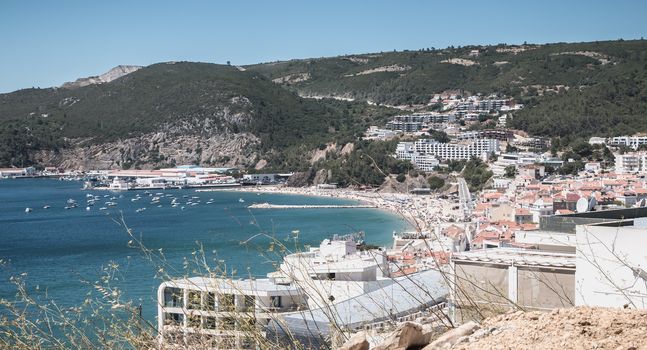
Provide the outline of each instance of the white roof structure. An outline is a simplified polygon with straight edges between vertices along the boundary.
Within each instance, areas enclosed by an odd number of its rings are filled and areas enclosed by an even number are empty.
[[[160,285],[160,289],[167,287],[196,290],[206,292],[213,292],[235,294],[249,294],[260,295],[264,294],[279,295],[292,295],[302,293],[298,287],[291,285],[281,285],[272,283],[269,279],[228,279],[197,277],[186,278],[164,282]]]
[[[483,249],[453,254],[451,258],[452,262],[478,262],[508,265],[525,266],[575,268],[576,264],[574,254],[539,251],[510,248],[493,248],[491,249]]]
[[[384,280],[385,285],[379,289],[345,301],[313,310],[293,312],[282,315],[282,325],[276,321],[267,328],[274,329],[277,333],[285,332],[284,327],[294,334],[304,337],[308,337],[331,334],[331,317],[339,327],[347,329],[357,329],[365,325],[405,316],[443,302],[449,291],[441,272],[434,270],[429,270],[422,272],[393,279]]]

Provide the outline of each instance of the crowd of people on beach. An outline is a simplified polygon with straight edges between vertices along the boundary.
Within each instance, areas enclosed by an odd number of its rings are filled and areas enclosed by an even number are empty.
[[[379,209],[385,210],[402,217],[412,229],[419,231],[429,231],[434,225],[444,222],[460,221],[462,213],[452,199],[445,199],[432,195],[420,195],[400,193],[384,193],[373,191],[367,191],[347,189],[322,189],[315,187],[260,186],[244,187],[236,189],[238,191],[264,193],[275,193],[348,199],[372,205]]]

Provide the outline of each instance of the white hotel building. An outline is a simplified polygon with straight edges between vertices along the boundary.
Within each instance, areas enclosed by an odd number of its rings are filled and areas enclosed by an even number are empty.
[[[468,160],[473,157],[477,157],[483,159],[487,159],[491,153],[499,153],[499,141],[492,139],[477,139],[467,143],[441,143],[434,140],[426,139],[422,139],[415,142],[403,142],[399,143],[396,149],[396,158],[405,160],[409,160],[422,170],[429,171],[433,169],[426,169],[433,164],[432,168],[438,164],[430,161],[430,156],[435,159],[450,160]]]

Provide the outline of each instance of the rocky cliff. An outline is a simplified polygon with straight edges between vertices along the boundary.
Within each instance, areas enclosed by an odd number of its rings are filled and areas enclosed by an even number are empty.
[[[67,82],[61,85],[62,88],[71,89],[82,87],[95,84],[100,84],[107,83],[126,75],[136,71],[142,68],[142,66],[128,65],[120,65],[111,69],[107,72],[98,76],[93,76],[84,78],[80,78],[73,82]]]

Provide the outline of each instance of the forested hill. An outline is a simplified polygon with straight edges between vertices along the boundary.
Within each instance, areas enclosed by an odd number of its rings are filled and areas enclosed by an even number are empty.
[[[84,86],[68,85],[64,88],[28,89],[0,95],[0,166],[17,166],[33,164],[96,167],[155,167],[183,163],[195,163],[252,167],[261,164],[272,169],[287,170],[304,169],[334,148],[338,154],[344,146],[356,141],[368,125],[383,125],[387,117],[402,112],[387,106],[428,109],[432,95],[448,91],[457,91],[463,94],[499,94],[513,97],[527,107],[513,114],[512,126],[534,134],[561,138],[561,145],[592,135],[609,136],[647,131],[647,40],[621,41],[510,46],[506,45],[466,47],[378,53],[267,63],[240,67],[202,63],[177,62],[161,63],[135,70],[112,81]]]
[[[165,134],[161,141],[172,144],[172,138],[189,135],[195,138],[191,149],[183,153],[192,153],[207,148],[199,142],[218,136],[222,138],[211,140],[232,141],[232,135],[246,136],[244,142],[238,148],[247,147],[257,155],[280,152],[293,145],[303,145],[316,148],[319,144],[337,140],[352,140],[359,136],[371,119],[364,116],[380,116],[384,108],[334,101],[325,102],[302,98],[274,83],[260,74],[235,67],[204,63],[173,62],[151,65],[107,83],[74,88],[27,89],[0,95],[0,164],[7,166],[33,163],[31,152],[43,149],[60,150],[81,145],[86,147],[140,138],[142,143],[157,133]],[[217,157],[204,157],[199,154],[187,159],[181,158],[176,161],[196,161],[223,162]],[[225,161],[233,155],[222,154]],[[257,159],[247,159],[247,165]],[[238,149],[226,149],[235,153]]]
[[[539,135],[562,137],[621,134],[647,130],[647,40],[624,41],[620,40],[583,43],[561,43],[541,45],[521,45],[471,46],[441,49],[426,48],[401,52],[385,52],[325,58],[297,60],[251,65],[246,68],[260,73],[303,96],[324,96],[353,99],[391,105],[426,105],[434,94],[449,90],[461,90],[467,93],[496,93],[514,97],[529,107],[516,114],[512,125]]]

